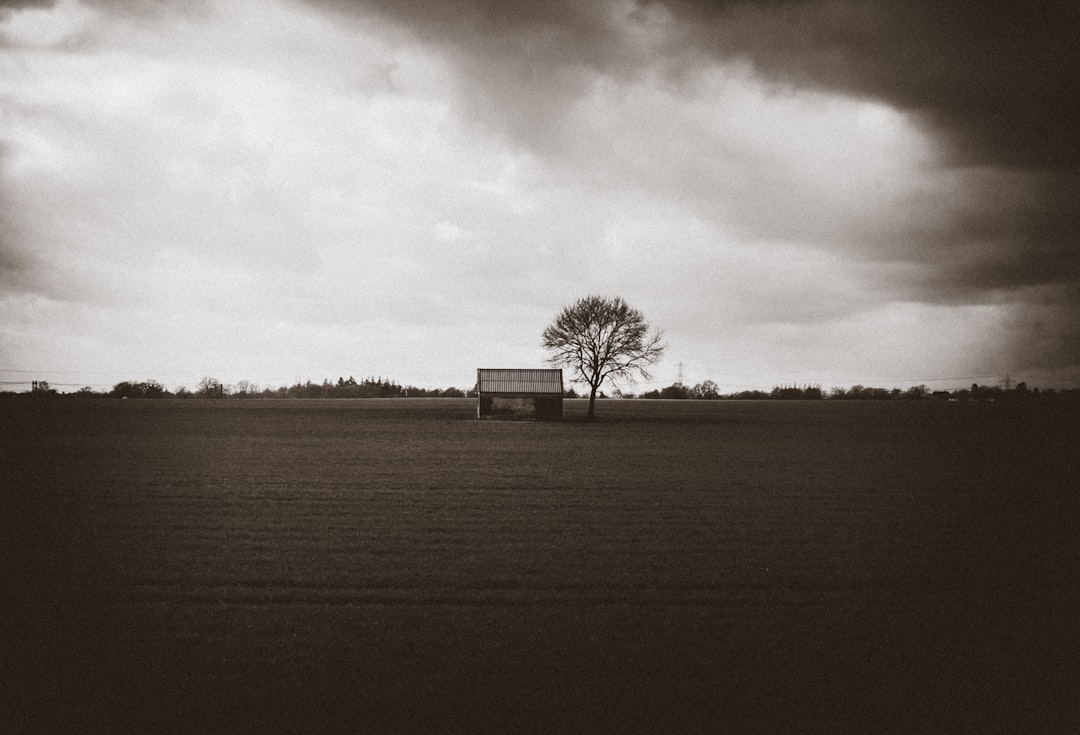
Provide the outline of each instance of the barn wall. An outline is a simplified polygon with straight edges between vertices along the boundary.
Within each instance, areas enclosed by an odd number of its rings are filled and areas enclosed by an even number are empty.
[[[496,395],[482,395],[479,399],[479,417],[485,418],[520,419],[539,419],[550,420],[562,418],[562,396]]]
[[[562,396],[539,396],[534,398],[534,402],[536,417],[540,419],[551,420],[563,419],[563,400]]]

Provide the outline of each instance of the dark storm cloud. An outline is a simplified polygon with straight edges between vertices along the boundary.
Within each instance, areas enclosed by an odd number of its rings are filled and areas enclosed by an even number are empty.
[[[963,277],[964,282],[983,285],[988,288],[1026,287],[1041,284],[1080,284],[1080,196],[1079,177],[1074,174],[1049,177],[1033,186],[1035,196],[1030,205],[1013,213],[1012,219],[992,222],[987,237],[1004,235],[1007,246],[999,249],[999,262],[977,263],[969,265]],[[969,222],[965,232],[979,232],[982,222]],[[1075,298],[1080,298],[1080,288],[1076,288]]]
[[[878,99],[909,114],[938,141],[941,165],[997,172],[973,177],[978,182],[957,199],[956,212],[946,225],[904,245],[896,243],[882,253],[918,264],[920,277],[900,285],[907,297],[933,303],[988,303],[1005,297],[1024,304],[1005,339],[1019,362],[1035,359],[1063,365],[1080,361],[1075,335],[1080,319],[1080,163],[1080,85],[1076,71],[1080,66],[1080,4],[1067,1],[1034,4],[1005,2],[962,3],[906,2],[777,3],[766,6],[742,3],[687,3],[680,6],[683,17],[699,17],[694,35],[701,47],[721,57],[749,59],[761,75],[778,82]]]
[[[703,48],[721,57],[745,56],[767,77],[797,85],[806,85],[876,98],[919,116],[950,134],[955,158],[964,162],[1074,169],[1080,162],[1080,138],[1073,123],[1080,109],[1076,70],[1080,65],[1080,46],[1074,41],[1080,28],[1080,5],[1070,0],[1034,4],[1011,2],[951,3],[904,0],[873,2],[684,3],[678,5],[680,16],[697,21],[693,36]]]
[[[958,162],[1073,169],[1080,164],[1080,137],[1074,124],[1080,110],[1076,69],[1080,67],[1080,4],[1067,0],[1035,4],[991,0],[979,3],[946,3],[916,0],[773,2],[678,0],[661,3],[578,3],[561,0],[525,3],[502,0],[451,0],[447,2],[310,0],[318,6],[377,12],[413,27],[426,40],[460,45],[465,52],[522,64],[528,73],[517,83],[541,86],[561,69],[584,66],[608,73],[631,72],[636,65],[661,62],[674,72],[696,52],[720,59],[746,59],[769,81],[879,99],[918,117],[950,136],[951,152]],[[662,12],[670,34],[658,48],[644,49],[628,29],[655,21]]]
[[[462,113],[473,120],[496,129],[510,139],[539,153],[552,153],[564,147],[566,109],[587,90],[590,71],[616,77],[632,74],[655,61],[658,49],[628,42],[627,29],[648,27],[651,18],[643,7],[602,2],[579,3],[561,0],[523,3],[498,0],[450,0],[443,2],[377,0],[354,2],[347,0],[308,0],[311,5],[347,14],[374,14],[409,27],[424,42],[438,47],[469,83],[462,93]]]
[[[1046,230],[1052,239],[1074,229],[1076,211],[1060,200],[1080,201],[1078,180],[1068,175],[1080,169],[1080,81],[1076,70],[1080,68],[1080,4],[1071,0],[1034,4],[1009,2],[945,3],[914,0],[775,2],[676,0],[666,3],[578,3],[561,1],[523,3],[494,0],[456,0],[435,4],[424,2],[313,0],[339,9],[370,8],[414,27],[423,37],[460,46],[462,54],[482,57],[471,70],[501,88],[514,84],[522,95],[539,93],[545,102],[577,92],[570,70],[588,68],[607,73],[631,73],[641,64],[667,64],[669,73],[692,61],[695,51],[717,59],[746,59],[767,80],[800,88],[813,88],[880,100],[911,115],[937,133],[945,161],[951,165],[980,165],[1063,172],[1053,185],[1065,187],[1066,197],[1049,190],[1045,212],[1038,203],[1021,217],[1036,221],[1027,238]],[[669,32],[658,48],[641,49],[626,28],[646,24],[659,7],[671,12],[664,25]]]
[[[937,139],[941,166],[968,167],[1003,172],[990,182],[983,176],[958,200],[956,216],[943,228],[907,245],[910,259],[935,266],[932,277],[911,286],[928,301],[947,301],[1042,284],[1065,285],[1065,297],[1075,308],[1080,274],[1080,132],[1080,87],[1076,71],[1080,66],[1080,4],[1071,1],[1034,4],[1003,2],[965,3],[905,2],[775,3],[682,3],[679,16],[698,20],[692,34],[699,47],[721,58],[748,58],[761,75],[777,82],[881,100],[909,114]]]
[[[583,91],[587,71],[626,78],[649,66],[677,85],[682,74],[707,61],[749,63],[758,77],[778,90],[814,90],[884,103],[908,116],[935,144],[933,167],[964,180],[948,197],[929,189],[923,201],[913,201],[899,231],[866,233],[862,243],[836,241],[863,259],[909,265],[899,272],[919,274],[896,285],[899,297],[934,303],[989,303],[1002,298],[1050,300],[1057,330],[1064,337],[1080,318],[1080,87],[1076,70],[1080,68],[1080,4],[1070,0],[1033,4],[1011,2],[951,3],[919,0],[760,2],[681,0],[659,3],[499,2],[495,0],[460,0],[437,4],[375,0],[363,3],[325,1],[341,10],[364,7],[412,27],[423,39],[458,49],[459,61],[474,84],[469,104],[507,128],[507,133],[544,154],[555,146],[563,114]],[[773,221],[752,215],[747,224],[761,231],[806,231],[806,223]],[[1039,323],[1040,333],[1052,332],[1056,326]]]
[[[554,1],[527,3],[508,2],[497,0],[453,0],[437,3],[414,0],[395,2],[391,0],[308,0],[315,6],[332,8],[341,12],[373,12],[411,26],[425,41],[457,43],[467,47],[472,52],[527,56],[547,67],[583,63],[603,68],[624,52],[618,50],[613,27],[608,17],[609,4]],[[538,76],[545,70],[537,67]]]
[[[1055,169],[1051,171],[980,169],[985,175],[967,174],[964,191],[948,204],[941,224],[921,232],[914,222],[910,238],[900,238],[890,246],[866,253],[867,258],[908,262],[923,267],[919,280],[909,283],[909,291],[924,301],[944,303],[982,302],[999,298],[1001,293],[1043,285],[1062,287],[1066,295],[1073,290],[1072,301],[1080,299],[1080,250],[1077,234],[1080,230],[1080,175]]]

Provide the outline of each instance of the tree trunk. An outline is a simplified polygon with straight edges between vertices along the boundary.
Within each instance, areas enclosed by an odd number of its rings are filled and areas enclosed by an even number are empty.
[[[599,386],[597,385],[592,385],[591,388],[589,404],[587,416],[588,420],[594,418],[594,409],[597,391]]]

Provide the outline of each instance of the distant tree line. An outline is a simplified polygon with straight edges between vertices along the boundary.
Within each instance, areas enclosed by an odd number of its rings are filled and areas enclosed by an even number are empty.
[[[244,379],[234,384],[224,384],[215,378],[205,376],[192,391],[182,385],[171,391],[157,380],[121,381],[108,391],[96,391],[86,386],[73,393],[59,393],[45,381],[33,381],[31,390],[26,392],[2,391],[0,396],[23,396],[46,398],[188,399],[192,398],[229,399],[308,398],[463,398],[476,396],[475,388],[467,390],[451,387],[443,389],[403,386],[391,379],[369,377],[358,381],[351,376],[334,381],[325,378],[320,384],[310,381],[282,387],[263,387]],[[617,390],[612,394],[616,398],[711,400],[940,400],[961,402],[974,401],[1014,401],[1062,398],[1080,401],[1080,389],[1031,389],[1023,382],[1013,384],[1007,380],[995,386],[972,384],[969,388],[933,391],[923,384],[905,390],[855,385],[848,388],[834,387],[827,391],[816,385],[777,385],[770,391],[755,390],[721,393],[716,383],[706,380],[692,387],[677,383],[661,389],[654,389],[637,396]],[[568,398],[582,397],[569,386],[564,395]],[[596,397],[607,399],[607,395],[601,392]]]
[[[460,389],[452,387],[443,389],[435,388],[427,389],[409,385],[403,386],[390,379],[376,378],[365,378],[359,381],[350,376],[347,378],[339,377],[335,383],[327,379],[320,383],[309,381],[275,389],[266,388],[259,392],[256,386],[246,386],[241,385],[229,395],[240,398],[383,398],[438,397],[461,398],[471,395]]]
[[[320,384],[310,381],[282,387],[261,387],[254,382],[242,380],[232,384],[225,384],[213,377],[204,377],[192,391],[183,385],[172,391],[156,380],[125,381],[115,384],[109,391],[96,391],[89,387],[84,387],[73,393],[59,394],[44,381],[34,381],[32,390],[26,393],[4,392],[0,395],[23,395],[39,397],[107,398],[126,399],[188,399],[199,398],[222,399],[315,398],[425,398],[437,397],[460,398],[475,396],[475,391],[456,388],[421,388],[409,385],[403,386],[390,379],[368,377],[358,381],[351,376],[347,378],[339,377],[335,383],[326,378]]]
[[[820,387],[816,386],[799,387],[795,386],[776,386],[771,391],[749,390],[725,394],[721,393],[716,383],[709,379],[691,387],[679,383],[660,389],[655,389],[642,394],[641,399],[685,399],[720,400],[820,400],[826,397]]]
[[[763,400],[937,400],[960,401],[1002,401],[1034,399],[1045,397],[1069,397],[1080,400],[1080,389],[1054,390],[1029,389],[1024,381],[1014,385],[1008,381],[996,386],[984,386],[973,383],[969,388],[946,391],[933,391],[923,384],[903,390],[855,385],[848,388],[834,387],[827,392],[817,385],[799,386],[795,385],[775,386],[771,391],[751,390],[722,394],[713,381],[707,380],[691,387],[676,383],[662,389],[655,389],[639,395],[643,399]]]

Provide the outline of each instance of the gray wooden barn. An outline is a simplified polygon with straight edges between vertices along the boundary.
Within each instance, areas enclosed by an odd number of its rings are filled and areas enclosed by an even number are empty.
[[[489,369],[479,368],[477,372],[478,418],[527,419],[560,420],[563,414],[563,382],[561,369]]]

